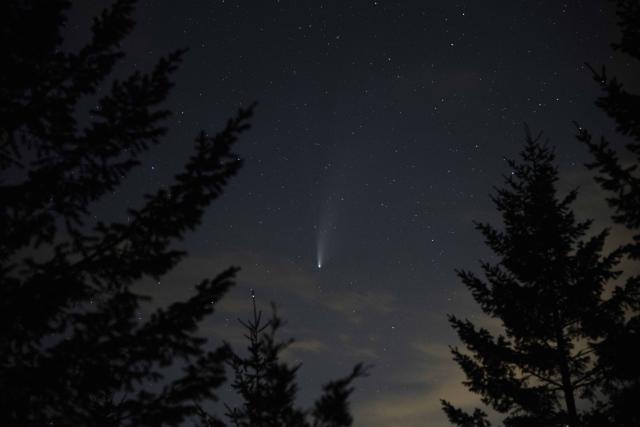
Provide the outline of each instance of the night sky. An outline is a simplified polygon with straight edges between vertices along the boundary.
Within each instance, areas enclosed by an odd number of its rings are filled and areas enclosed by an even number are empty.
[[[246,164],[221,198],[211,206],[202,225],[181,244],[191,256],[161,282],[140,285],[161,305],[190,294],[193,285],[233,264],[242,267],[236,287],[225,297],[202,331],[216,342],[225,339],[240,347],[244,344],[238,319],[250,315],[250,288],[265,311],[273,300],[287,323],[281,338],[297,338],[285,355],[288,361],[304,363],[299,373],[301,404],[308,405],[326,381],[346,374],[358,360],[374,366],[370,376],[357,382],[353,410],[357,426],[447,426],[439,401],[440,397],[467,408],[478,402],[460,383],[463,377],[446,348],[458,342],[445,317],[450,312],[488,326],[453,270],[478,268],[478,259],[491,259],[472,221],[499,221],[488,195],[509,171],[505,159],[516,156],[524,141],[524,123],[546,135],[555,146],[564,189],[580,186],[581,192],[575,207],[579,218],[595,217],[604,226],[608,217],[600,193],[583,165],[588,158],[586,149],[575,140],[574,119],[598,134],[613,135],[613,124],[593,105],[599,91],[584,63],[606,64],[623,78],[630,78],[631,66],[613,53],[608,44],[617,38],[613,8],[607,1],[349,1],[141,1],[136,16],[139,24],[124,46],[127,56],[116,72],[123,77],[134,69],[149,70],[158,57],[180,47],[191,48],[175,78],[176,85],[167,106],[174,111],[164,143],[151,151],[126,185],[97,208],[96,215],[122,218],[124,205],[140,206],[142,194],[170,182],[190,153],[191,143],[199,128],[214,132],[241,106],[259,101],[252,130],[241,139],[237,149]],[[85,41],[90,17],[109,3],[105,1],[76,5],[69,23],[70,46]]]

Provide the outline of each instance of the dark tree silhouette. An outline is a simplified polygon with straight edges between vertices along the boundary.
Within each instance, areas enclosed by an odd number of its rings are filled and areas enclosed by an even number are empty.
[[[510,161],[511,173],[505,180],[504,188],[498,189],[493,201],[502,218],[502,227],[498,228],[485,224],[476,224],[497,259],[496,263],[482,262],[483,278],[467,271],[458,271],[459,276],[485,314],[500,321],[501,332],[497,334],[451,315],[449,320],[467,350],[452,348],[453,357],[466,374],[465,384],[471,391],[480,395],[483,402],[504,416],[504,426],[580,426],[588,414],[579,412],[577,402],[581,399],[594,399],[603,378],[602,368],[592,354],[603,333],[601,326],[617,313],[603,293],[605,283],[618,275],[613,271],[620,254],[601,255],[607,231],[587,237],[591,222],[578,222],[570,208],[577,192],[559,198],[556,189],[558,175],[552,150],[527,130],[525,147],[518,162]],[[488,427],[487,416],[480,409],[469,415],[443,400],[443,407],[451,422],[460,426]]]
[[[637,169],[640,162],[640,95],[630,93],[616,77],[610,77],[603,66],[600,72],[591,68],[596,82],[602,87],[604,94],[595,104],[616,122],[618,132],[627,142],[623,153],[608,139],[602,136],[597,142],[585,128],[578,128],[578,139],[587,145],[594,159],[587,167],[597,171],[596,181],[610,194],[607,200],[613,211],[613,220],[627,229],[633,237],[622,249],[632,261],[640,261],[640,176]],[[602,415],[598,425],[626,426],[640,426],[640,412],[638,408],[640,392],[640,341],[640,276],[632,274],[623,285],[616,287],[615,294],[620,304],[620,312],[607,327],[607,339],[598,346],[599,355],[607,371],[604,392],[607,397],[599,409]],[[616,4],[621,34],[621,41],[612,45],[615,50],[625,54],[636,60],[640,60],[640,0],[617,0]]]
[[[241,399],[241,407],[227,407],[227,416],[234,427],[347,427],[352,425],[353,420],[349,410],[349,398],[353,390],[351,385],[355,379],[366,375],[366,369],[360,364],[356,365],[349,376],[330,382],[323,387],[323,394],[316,402],[311,413],[311,421],[308,420],[308,412],[296,407],[297,390],[296,376],[300,365],[291,366],[280,360],[281,354],[292,341],[278,341],[275,336],[283,323],[272,305],[272,318],[265,322],[261,313],[256,307],[255,298],[252,293],[253,312],[251,319],[246,322],[240,321],[247,332],[245,336],[248,341],[246,357],[234,352],[229,362],[234,374],[233,388]],[[215,418],[209,416],[202,411],[202,427],[217,426]]]
[[[204,339],[195,334],[198,325],[232,283],[235,267],[197,285],[191,298],[154,311],[145,321],[137,318],[145,297],[134,292],[132,285],[144,277],[160,278],[186,254],[174,245],[199,223],[205,209],[220,193],[242,164],[232,150],[239,134],[247,128],[252,109],[241,110],[220,133],[210,136],[203,132],[196,137],[191,158],[172,184],[146,196],[140,207],[128,209],[128,222],[105,222],[93,216],[91,204],[116,189],[139,162],[138,157],[165,135],[164,122],[171,114],[161,106],[173,84],[170,79],[184,52],[177,51],[159,60],[149,73],[134,72],[128,79],[111,81],[112,68],[124,56],[119,44],[133,27],[133,0],[118,0],[93,21],[90,41],[75,53],[62,51],[62,35],[70,2],[63,0],[36,1],[8,0],[0,5],[0,24],[4,59],[0,82],[0,267],[0,422],[4,426],[144,426],[177,425],[196,410],[197,402],[215,398],[214,391],[224,378],[225,347],[208,351]],[[86,105],[93,105],[86,120],[77,118]],[[166,369],[174,365],[181,374],[165,378]],[[109,93],[98,98],[99,86],[111,84]]]
[[[289,343],[276,341],[276,333],[282,324],[274,308],[272,317],[268,322],[263,322],[262,313],[257,310],[254,296],[252,294],[253,312],[252,320],[241,323],[246,330],[248,356],[244,357],[235,352],[230,361],[234,376],[232,387],[242,399],[242,406],[238,408],[227,407],[227,415],[235,427],[254,427],[281,426],[300,427],[305,426],[305,413],[294,406],[298,389],[295,379],[299,366],[291,367],[280,361],[280,355]]]

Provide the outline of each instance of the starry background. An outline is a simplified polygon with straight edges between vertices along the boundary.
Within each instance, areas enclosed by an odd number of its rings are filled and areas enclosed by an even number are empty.
[[[574,119],[597,133],[613,134],[611,122],[593,105],[599,91],[584,63],[605,64],[629,82],[633,68],[608,47],[618,37],[612,7],[607,1],[355,1],[197,0],[179,3],[166,0],[140,2],[136,16],[138,25],[124,46],[127,56],[116,72],[124,76],[134,69],[149,70],[160,55],[185,46],[191,48],[175,78],[176,86],[167,105],[174,113],[165,143],[152,150],[124,188],[101,205],[100,215],[123,216],[122,205],[139,205],[140,195],[170,181],[190,152],[190,143],[199,128],[214,132],[240,106],[259,101],[252,130],[241,139],[237,151],[247,161],[222,198],[211,207],[201,227],[182,244],[191,256],[161,282],[140,285],[160,305],[187,296],[194,284],[232,264],[242,266],[237,285],[220,304],[217,314],[204,325],[203,334],[242,347],[242,332],[236,318],[250,315],[250,289],[254,289],[261,308],[274,301],[287,322],[281,337],[297,339],[284,356],[292,363],[304,363],[299,373],[300,403],[310,404],[324,382],[345,374],[358,360],[374,366],[370,376],[358,382],[353,401],[356,426],[448,426],[439,408],[440,397],[467,408],[479,401],[461,386],[462,375],[450,358],[447,346],[457,342],[445,318],[451,312],[490,327],[455,276],[455,268],[476,269],[478,259],[491,257],[471,221],[498,221],[488,195],[509,171],[504,159],[516,156],[524,140],[523,124],[542,132],[555,144],[564,189],[580,186],[582,194],[575,207],[580,218],[595,217],[598,225],[606,225],[607,212],[586,168],[587,152],[574,138]],[[74,6],[68,30],[71,47],[86,39],[89,19],[110,2],[94,1]],[[319,241],[322,248],[323,268],[317,267]]]

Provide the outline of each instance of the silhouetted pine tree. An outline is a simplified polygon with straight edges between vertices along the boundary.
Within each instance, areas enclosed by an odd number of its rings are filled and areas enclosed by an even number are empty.
[[[328,383],[323,386],[323,393],[319,399],[314,403],[314,407],[312,413],[313,420],[312,427],[346,427],[352,425],[353,419],[350,413],[348,399],[353,391],[352,383],[355,379],[367,375],[367,368],[361,364],[357,364],[348,376]]]
[[[557,172],[552,151],[547,145],[532,137],[527,129],[527,140],[519,162],[510,161],[511,175],[505,178],[505,186],[492,198],[502,218],[502,227],[496,228],[487,224],[476,224],[497,259],[496,263],[482,262],[483,278],[467,271],[458,271],[459,276],[470,291],[484,313],[500,322],[501,330],[498,334],[451,315],[449,320],[467,350],[452,348],[453,357],[466,374],[465,384],[471,391],[480,395],[484,403],[504,415],[504,426],[582,426],[583,414],[579,413],[577,401],[592,398],[603,378],[602,368],[593,357],[593,344],[602,338],[601,324],[614,314],[603,294],[603,285],[618,274],[611,270],[618,261],[618,253],[603,257],[601,253],[607,232],[602,232],[592,237],[586,237],[591,222],[577,222],[570,206],[577,196],[575,190],[560,198],[556,190]],[[488,427],[487,416],[480,409],[469,415],[443,400],[443,407],[451,422],[460,426]]]
[[[244,336],[248,339],[247,356],[242,356],[234,352],[229,362],[234,374],[233,388],[241,399],[241,407],[227,407],[227,416],[234,427],[347,427],[352,425],[353,420],[349,410],[349,397],[353,391],[351,384],[356,378],[366,375],[366,369],[360,364],[356,365],[349,376],[329,383],[324,386],[322,395],[315,404],[311,414],[312,422],[308,421],[308,412],[296,407],[297,388],[296,375],[300,365],[291,366],[280,360],[281,354],[292,341],[281,342],[276,340],[276,333],[283,324],[274,307],[271,319],[264,322],[261,312],[257,310],[254,296],[252,294],[253,311],[251,320],[241,323],[248,333]],[[216,419],[202,412],[202,427],[216,426]]]
[[[177,425],[196,410],[195,402],[215,398],[214,391],[224,378],[225,348],[205,350],[205,340],[194,333],[200,321],[212,312],[215,304],[232,283],[235,267],[196,285],[193,297],[153,312],[146,320],[137,319],[142,304],[147,298],[132,291],[132,284],[145,277],[160,278],[185,255],[173,245],[199,223],[206,207],[220,195],[228,180],[237,172],[242,163],[231,150],[239,134],[247,128],[252,109],[241,110],[218,135],[210,136],[202,132],[196,138],[191,158],[172,184],[146,196],[142,206],[128,210],[128,222],[104,222],[92,215],[91,205],[116,189],[139,162],[138,157],[165,134],[164,122],[171,113],[161,107],[172,85],[170,77],[180,61],[182,50],[159,60],[150,73],[135,72],[128,78],[111,82],[109,93],[92,102],[101,84],[108,84],[111,71],[123,54],[119,44],[133,27],[133,0],[118,0],[93,21],[90,41],[75,53],[62,51],[62,35],[70,2],[63,0],[7,0],[0,5],[3,63],[0,79],[0,317],[0,426],[144,426]],[[90,101],[93,106],[86,121],[79,121],[78,114]],[[164,373],[170,365],[183,369],[181,374],[165,379]]]
[[[618,133],[626,139],[625,150],[621,160],[617,147],[603,136],[596,142],[586,129],[579,128],[578,139],[587,145],[595,159],[588,167],[598,172],[596,180],[610,195],[607,201],[614,211],[613,220],[627,229],[633,235],[632,242],[621,248],[631,260],[640,261],[640,176],[637,169],[640,164],[640,95],[628,92],[618,79],[607,74],[603,67],[600,72],[592,69],[595,81],[601,86],[605,94],[597,100],[596,105],[608,114],[616,123]],[[607,339],[598,346],[598,353],[606,370],[605,398],[599,410],[602,416],[594,425],[633,426],[640,425],[640,323],[640,276],[636,275],[628,278],[623,285],[616,287],[615,296],[619,303],[619,313],[607,327]],[[611,46],[616,50],[640,61],[640,0],[617,0],[616,4],[622,39]]]
[[[252,294],[253,316],[249,321],[241,323],[247,331],[248,355],[243,357],[235,353],[229,361],[234,374],[232,387],[242,399],[242,406],[238,408],[228,407],[227,415],[235,427],[263,427],[272,426],[301,427],[306,425],[304,412],[294,406],[298,388],[295,379],[299,365],[292,367],[279,360],[280,354],[290,342],[276,342],[276,333],[282,324],[274,309],[272,318],[265,323],[262,318],[262,313],[257,310],[254,296]]]

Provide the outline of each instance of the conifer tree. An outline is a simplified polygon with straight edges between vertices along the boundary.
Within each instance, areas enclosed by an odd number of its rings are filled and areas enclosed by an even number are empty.
[[[637,169],[640,164],[640,95],[629,92],[615,76],[611,77],[603,66],[600,72],[591,67],[595,81],[601,86],[604,93],[595,104],[615,121],[620,140],[625,142],[624,149],[618,148],[618,142],[613,142],[604,136],[595,141],[590,131],[578,127],[578,139],[588,147],[594,159],[587,167],[597,171],[596,180],[609,194],[607,201],[613,210],[613,221],[627,229],[631,238],[621,249],[636,266],[640,258],[640,176]],[[606,327],[607,338],[597,347],[599,356],[606,371],[606,383],[603,391],[606,397],[597,408],[601,416],[596,425],[627,426],[640,426],[640,412],[638,408],[640,392],[640,305],[640,275],[631,273],[625,282],[615,287],[615,297],[618,302],[618,313]],[[637,69],[640,58],[640,0],[617,0],[616,4],[622,40],[612,45],[615,50],[632,58]]]
[[[601,255],[607,231],[588,236],[590,221],[577,221],[570,207],[577,195],[575,190],[560,198],[556,189],[558,174],[551,148],[526,131],[526,144],[519,161],[510,161],[511,174],[505,178],[505,184],[492,199],[502,219],[502,227],[482,223],[476,224],[496,258],[496,262],[482,262],[483,277],[464,270],[457,273],[485,314],[499,321],[501,331],[493,331],[452,315],[449,320],[466,349],[452,348],[454,359],[466,374],[465,386],[481,396],[483,403],[503,415],[503,424],[510,427],[533,426],[581,426],[591,414],[579,410],[578,401],[594,399],[603,378],[602,368],[593,354],[595,344],[603,338],[601,326],[617,313],[604,294],[604,285],[618,275],[614,270],[620,254]],[[460,426],[486,427],[490,425],[487,415],[480,408],[470,415],[443,400],[443,407],[451,422]]]
[[[299,365],[291,367],[280,360],[280,355],[290,342],[277,342],[276,334],[282,323],[274,308],[271,319],[265,322],[261,312],[257,310],[254,296],[252,295],[253,312],[250,320],[241,323],[245,329],[248,342],[247,349],[248,355],[244,357],[235,352],[230,361],[234,376],[232,387],[242,399],[242,407],[228,408],[227,415],[234,427],[262,427],[272,426],[301,427],[305,426],[305,413],[296,407],[297,385],[295,381]]]
[[[207,206],[219,197],[228,181],[242,165],[233,149],[239,134],[247,129],[252,108],[239,111],[216,136],[202,132],[196,137],[192,155],[173,183],[147,195],[141,205],[127,210],[128,222],[113,222],[94,217],[93,204],[118,188],[140,161],[140,155],[161,141],[170,112],[162,107],[172,85],[171,78],[184,52],[174,52],[159,60],[149,73],[136,72],[123,80],[112,80],[111,71],[124,54],[119,44],[133,27],[134,0],[118,0],[94,19],[89,42],[76,52],[63,51],[63,34],[69,2],[65,0],[7,0],[0,7],[1,44],[5,59],[0,77],[0,331],[0,426],[177,426],[196,411],[197,402],[215,398],[215,389],[223,381],[227,348],[211,348],[194,332],[233,282],[234,267],[196,285],[192,297],[138,318],[146,297],[135,292],[132,286],[143,277],[158,280],[186,255],[174,245],[198,224]],[[99,86],[111,85],[105,96],[99,95]],[[182,374],[165,377],[167,367]],[[93,105],[87,115],[81,110]]]
[[[272,317],[267,321],[263,320],[262,312],[257,310],[254,295],[252,294],[253,311],[251,320],[241,322],[246,331],[247,343],[246,356],[234,351],[229,363],[235,377],[231,386],[241,399],[241,405],[237,407],[227,406],[227,416],[233,427],[350,427],[353,421],[349,408],[349,398],[353,390],[352,384],[355,379],[366,375],[366,369],[359,363],[348,376],[328,383],[323,386],[323,393],[310,412],[299,408],[296,401],[298,389],[296,378],[300,365],[290,366],[280,358],[282,353],[292,341],[278,341],[276,335],[283,323],[272,305]],[[216,426],[216,419],[202,411],[202,427]]]

